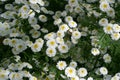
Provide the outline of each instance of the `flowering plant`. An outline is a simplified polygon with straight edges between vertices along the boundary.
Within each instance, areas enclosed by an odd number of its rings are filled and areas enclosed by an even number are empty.
[[[119,63],[120,57],[120,21],[119,23],[120,17],[120,0],[61,0],[5,0],[0,0],[0,7],[1,5],[0,12],[0,80],[120,80],[120,61]]]

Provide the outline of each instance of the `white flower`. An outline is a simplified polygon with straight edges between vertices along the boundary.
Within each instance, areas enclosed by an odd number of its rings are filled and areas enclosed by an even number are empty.
[[[37,4],[38,2],[38,0],[29,0],[29,2],[33,4]]]
[[[8,76],[10,72],[7,70],[2,70],[4,69],[1,70],[0,68],[0,80],[8,80]]]
[[[108,25],[108,20],[106,18],[102,18],[101,20],[100,18],[99,24],[100,26],[104,26],[104,27]]]
[[[75,68],[71,67],[67,67],[65,70],[65,75],[68,77],[75,77],[76,76],[76,72]]]
[[[28,71],[24,70],[26,71],[20,71],[19,73],[23,74],[23,77],[31,77],[31,75]]]
[[[57,46],[56,40],[55,39],[52,39],[48,40],[46,44],[47,44],[48,47],[51,47],[56,48]]]
[[[116,32],[120,32],[120,26],[118,24],[114,24],[113,27],[113,31]]]
[[[14,38],[11,40],[10,40],[9,44],[12,48],[13,47],[18,43],[18,39]]]
[[[65,19],[66,22],[74,21],[72,20],[74,19],[70,16],[66,16]]]
[[[45,28],[41,28],[40,30],[44,33],[48,33],[48,30]]]
[[[46,52],[47,56],[52,57],[54,57],[56,54],[56,50],[57,49],[53,48],[50,47],[46,49]]]
[[[79,80],[79,77],[77,76],[73,77],[72,76],[70,80]]]
[[[41,51],[41,49],[43,45],[39,42],[35,42],[31,47],[31,48],[33,52],[37,52]]]
[[[105,54],[103,57],[105,63],[110,63],[111,61],[111,56],[109,54]]]
[[[100,51],[96,48],[92,48],[91,51],[91,53],[95,56],[100,54]]]
[[[57,37],[63,38],[65,35],[63,31],[57,31]]]
[[[70,28],[74,28],[77,27],[77,23],[74,21],[69,21],[68,24]]]
[[[103,28],[105,33],[108,34],[112,34],[113,32],[113,24],[111,24],[109,23],[108,25]]]
[[[70,6],[74,6],[73,7],[78,5],[78,0],[69,0],[69,2],[68,2]]]
[[[70,62],[70,65],[68,65],[74,68],[78,67],[77,66],[77,62],[74,61]]]
[[[9,76],[10,80],[22,80],[23,76],[21,73],[11,72]]]
[[[44,6],[45,5],[45,1],[41,0],[38,0],[38,4],[41,6]]]
[[[78,80],[87,80],[85,78],[81,78]]]
[[[44,36],[44,39],[49,40],[50,39],[54,39],[56,36],[57,35],[53,32],[49,33]]]
[[[111,4],[111,3],[115,3],[115,0],[106,0],[107,2]]]
[[[12,48],[12,53],[15,55],[19,54],[20,52],[15,49],[17,48]]]
[[[100,9],[105,12],[109,10],[110,8],[110,6],[108,2],[106,1],[104,1],[100,3]]]
[[[23,12],[19,13],[21,16],[21,18],[25,19],[28,18],[29,14],[27,13],[21,13]]]
[[[39,18],[40,21],[43,22],[47,22],[47,17],[44,15],[40,15]]]
[[[112,33],[111,36],[112,39],[115,40],[119,40],[120,38],[120,33]]]
[[[56,42],[60,44],[64,44],[64,39],[63,38],[57,37],[56,40]]]
[[[120,78],[118,76],[114,76],[110,79],[113,80],[120,80]]]
[[[34,30],[32,34],[33,39],[34,38],[38,38],[41,34],[40,31]]]
[[[29,12],[30,9],[28,5],[23,5],[20,10],[20,12],[25,13]]]
[[[32,25],[38,24],[37,23],[37,19],[34,17],[29,17],[28,22]]]
[[[5,45],[9,45],[10,40],[11,39],[7,38],[3,40],[3,44]]]
[[[81,33],[78,31],[73,31],[72,33],[72,37],[75,39],[79,39],[81,37]]]
[[[37,80],[37,78],[33,76],[29,77],[29,80]]]
[[[67,24],[63,24],[59,26],[59,30],[65,32],[69,29],[68,25]]]
[[[20,42],[16,44],[15,47],[18,52],[21,52],[25,50],[26,48],[27,50],[27,47],[25,43]]]
[[[60,18],[58,20],[57,18],[54,22],[55,25],[59,25],[62,21]]]
[[[107,12],[107,16],[114,18],[115,16],[115,10],[112,8],[110,8]]]
[[[87,80],[94,80],[92,77],[88,77]]]
[[[5,9],[10,10],[14,9],[13,8],[13,5],[11,4],[6,4],[5,7]]]
[[[28,40],[29,41],[26,41],[27,46],[30,47],[33,45],[33,42]]]
[[[68,51],[68,46],[65,44],[61,44],[58,46],[58,50],[61,52],[59,53],[67,53]]]
[[[73,44],[77,44],[78,42],[78,40],[73,38],[72,36],[71,39]]]
[[[64,70],[65,69],[67,65],[65,61],[61,61],[57,62],[57,63],[56,67],[60,70]]]
[[[31,28],[32,26],[35,30],[39,30],[40,29],[40,25],[36,24],[35,25],[31,25]]]
[[[100,73],[103,75],[107,75],[108,73],[108,72],[107,68],[103,67],[100,68]]]
[[[30,6],[34,11],[31,11],[30,14],[35,11],[38,12],[36,13],[40,13],[40,8],[38,4],[30,4]]]
[[[83,77],[87,76],[88,72],[87,72],[86,68],[80,68],[78,71],[78,73],[79,77]]]

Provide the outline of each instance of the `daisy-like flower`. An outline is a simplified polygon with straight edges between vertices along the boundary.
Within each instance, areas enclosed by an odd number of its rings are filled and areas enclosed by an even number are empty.
[[[13,72],[11,72],[9,76],[10,80],[22,80],[23,76],[21,73]]]
[[[78,31],[73,31],[72,33],[72,37],[75,39],[79,39],[81,37],[81,33]]]
[[[94,80],[92,77],[88,77],[87,80]]]
[[[63,24],[59,26],[59,30],[65,32],[69,29],[68,25],[67,24]]]
[[[40,15],[39,18],[40,21],[43,22],[47,22],[47,17],[44,15]]]
[[[79,80],[79,77],[77,76],[73,77],[71,77],[70,80]]]
[[[63,31],[57,31],[57,37],[63,38],[65,35]]]
[[[104,1],[100,3],[100,10],[104,11],[105,12],[109,10],[110,8],[110,6],[108,2],[106,1]]]
[[[25,12],[23,13],[29,12],[30,9],[28,5],[23,5],[20,10],[20,12]]]
[[[34,17],[29,17],[28,22],[32,25],[38,24],[37,23],[37,19]]]
[[[40,25],[36,24],[35,25],[31,25],[31,28],[32,26],[35,30],[39,30],[40,29]]]
[[[19,13],[21,18],[26,19],[27,19],[29,15],[27,14],[29,13],[21,13],[23,12]]]
[[[60,44],[64,44],[64,39],[63,38],[57,37],[56,40],[56,42]]]
[[[47,46],[50,47],[56,48],[57,46],[56,40],[55,39],[51,39],[47,41]]]
[[[49,40],[50,39],[54,39],[56,36],[57,35],[53,32],[49,33],[44,36],[44,39]]]
[[[111,36],[112,39],[115,40],[119,40],[120,38],[120,33],[112,33]]]
[[[112,34],[113,32],[113,24],[111,24],[109,23],[108,25],[103,28],[105,33],[108,34]]]
[[[83,77],[87,76],[88,72],[87,72],[86,68],[80,68],[78,71],[78,73],[79,77]]]
[[[115,10],[112,8],[110,8],[107,12],[107,16],[114,18],[115,16]]]
[[[13,47],[18,43],[18,39],[14,38],[11,40],[10,40],[9,44],[12,48]]]
[[[9,45],[10,40],[11,39],[7,38],[3,40],[3,44],[5,45]]]
[[[31,77],[31,75],[28,71],[24,70],[25,71],[19,71],[19,73],[23,74],[23,77]]]
[[[100,73],[103,75],[107,75],[108,73],[108,72],[107,68],[103,67],[100,68]]]
[[[108,25],[108,20],[106,18],[102,18],[101,20],[100,18],[99,24],[100,26],[104,26],[104,27]]]
[[[69,0],[69,2],[68,2],[70,6],[72,6],[73,7],[78,5],[78,0]]]
[[[77,62],[74,61],[70,62],[70,65],[68,65],[74,68],[78,67],[77,66]]]
[[[74,21],[72,20],[74,19],[70,16],[66,16],[65,19],[66,22]]]
[[[61,52],[59,53],[67,53],[69,48],[68,47],[66,44],[61,44],[58,46],[58,50]]]
[[[105,63],[110,63],[111,61],[111,56],[109,54],[105,54],[103,57]]]
[[[20,52],[24,51],[26,48],[27,50],[27,48],[26,44],[21,42],[22,43],[17,43],[15,46],[16,50]]]
[[[74,21],[69,21],[68,24],[70,28],[74,28],[77,27],[77,23]]]
[[[56,54],[56,50],[57,49],[53,48],[50,47],[46,49],[46,52],[47,56],[52,57],[54,57]]]
[[[37,52],[41,51],[41,49],[43,45],[39,42],[35,42],[31,47],[31,48],[33,52]]]
[[[4,69],[1,70],[0,68],[0,80],[7,80],[8,78],[8,76],[10,72],[7,70],[2,70]]]
[[[78,40],[73,38],[72,36],[71,39],[73,44],[77,44],[78,42]]]
[[[30,7],[38,13],[40,12],[40,6],[37,4],[30,4]],[[33,10],[32,12],[34,12]]]
[[[30,80],[36,80],[38,79],[34,76],[30,76],[29,79]]]
[[[91,51],[91,53],[95,56],[100,54],[100,53],[99,49],[95,48],[92,48]]]
[[[81,78],[78,80],[87,80],[85,78]]]
[[[14,9],[13,8],[13,5],[11,4],[6,4],[5,7],[5,9],[10,10]]]
[[[75,77],[76,76],[76,72],[75,68],[71,67],[67,67],[65,70],[65,75],[68,77]]]
[[[62,21],[60,18],[58,20],[57,18],[54,22],[55,25],[59,25]]]
[[[33,39],[34,38],[38,38],[41,34],[40,31],[34,30],[32,34]]]
[[[113,31],[116,32],[120,32],[120,26],[118,24],[114,24],[113,27]]]
[[[33,4],[37,4],[38,2],[38,0],[29,0],[29,2]]]
[[[119,80],[120,78],[118,76],[114,76],[110,79],[113,80]]]
[[[65,61],[61,61],[57,62],[57,63],[56,67],[60,70],[64,70],[65,69],[67,65]]]

